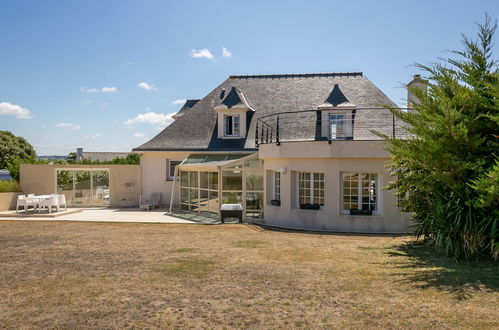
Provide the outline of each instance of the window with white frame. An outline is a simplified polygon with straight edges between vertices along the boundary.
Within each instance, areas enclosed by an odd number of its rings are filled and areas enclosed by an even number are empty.
[[[225,136],[240,136],[240,116],[238,115],[224,115],[224,132]]]
[[[346,118],[345,114],[331,114],[329,119],[330,125],[330,135],[332,139],[342,139],[346,137],[345,132],[345,122]]]
[[[378,211],[378,175],[374,173],[364,173],[352,172],[350,173],[342,173],[342,210],[346,212],[351,209],[358,210],[365,210]]]
[[[299,204],[317,204],[324,207],[324,173],[298,172],[298,196]]]
[[[166,180],[173,180],[175,175],[175,170],[176,166],[180,165],[181,161],[178,161],[166,160]]]
[[[279,171],[275,171],[274,174],[274,194],[273,199],[276,200],[281,200],[281,174]]]

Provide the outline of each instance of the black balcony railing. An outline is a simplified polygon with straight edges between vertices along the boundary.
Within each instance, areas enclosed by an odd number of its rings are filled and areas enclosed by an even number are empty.
[[[401,121],[386,108],[357,108],[345,110],[338,109],[324,110],[310,110],[282,112],[256,118],[255,145],[274,143],[278,145],[282,142],[290,141],[327,141],[331,142],[337,140],[384,140],[378,133],[394,138],[404,139],[409,137],[406,124]],[[399,108],[405,111],[411,110]]]

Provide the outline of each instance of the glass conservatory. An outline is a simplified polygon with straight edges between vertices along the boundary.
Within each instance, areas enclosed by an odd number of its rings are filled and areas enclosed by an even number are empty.
[[[244,154],[230,154],[218,155],[196,154],[191,155],[178,165],[176,173],[180,178],[179,187],[174,187],[174,193],[180,193],[180,207],[182,211],[196,212],[206,216],[218,217],[221,204],[239,204],[243,206],[245,218],[263,218],[264,188],[263,169],[262,162],[255,153],[250,155]]]

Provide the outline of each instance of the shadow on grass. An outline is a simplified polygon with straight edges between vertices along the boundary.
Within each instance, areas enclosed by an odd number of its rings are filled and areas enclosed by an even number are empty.
[[[387,252],[391,257],[405,257],[392,263],[402,272],[396,274],[404,277],[404,282],[412,284],[416,287],[425,289],[428,288],[434,288],[455,294],[457,299],[462,300],[470,298],[473,293],[480,291],[484,291],[495,292],[499,291],[499,264],[489,260],[463,260],[455,261],[454,259],[438,254],[430,247],[418,241],[412,241],[394,247]]]

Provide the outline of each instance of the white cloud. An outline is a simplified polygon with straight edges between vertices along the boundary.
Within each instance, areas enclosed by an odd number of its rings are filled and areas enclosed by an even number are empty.
[[[125,125],[129,126],[140,123],[145,123],[157,126],[161,126],[165,127],[172,123],[175,120],[171,117],[176,113],[160,114],[152,112],[146,112],[148,113],[139,114],[133,118],[129,119],[124,122]]]
[[[18,105],[7,102],[0,102],[0,115],[12,115],[19,119],[29,119],[33,118],[31,111]]]
[[[145,137],[145,134],[141,133],[134,133],[133,136],[137,138],[141,138]]]
[[[213,59],[214,57],[212,53],[207,49],[205,48],[206,49],[196,50],[192,49],[189,55],[189,56],[195,58],[202,58]]]
[[[80,128],[80,126],[76,125],[66,122],[62,122],[54,125],[56,127],[65,129],[70,130],[79,130]]]
[[[187,99],[177,99],[171,103],[177,105],[181,105],[185,104],[186,100]]]
[[[86,135],[85,134],[84,139],[97,139],[97,138],[102,136],[102,134],[101,133],[98,133],[90,135]]]
[[[230,52],[227,48],[223,47],[222,50],[222,57],[226,57],[228,58],[232,57],[232,52]]]
[[[152,84],[150,84],[146,82],[140,82],[137,86],[140,88],[147,90],[157,90],[157,88]]]
[[[101,87],[100,89],[98,88],[89,88],[81,87],[81,91],[89,93],[118,93],[118,89],[115,87]]]

